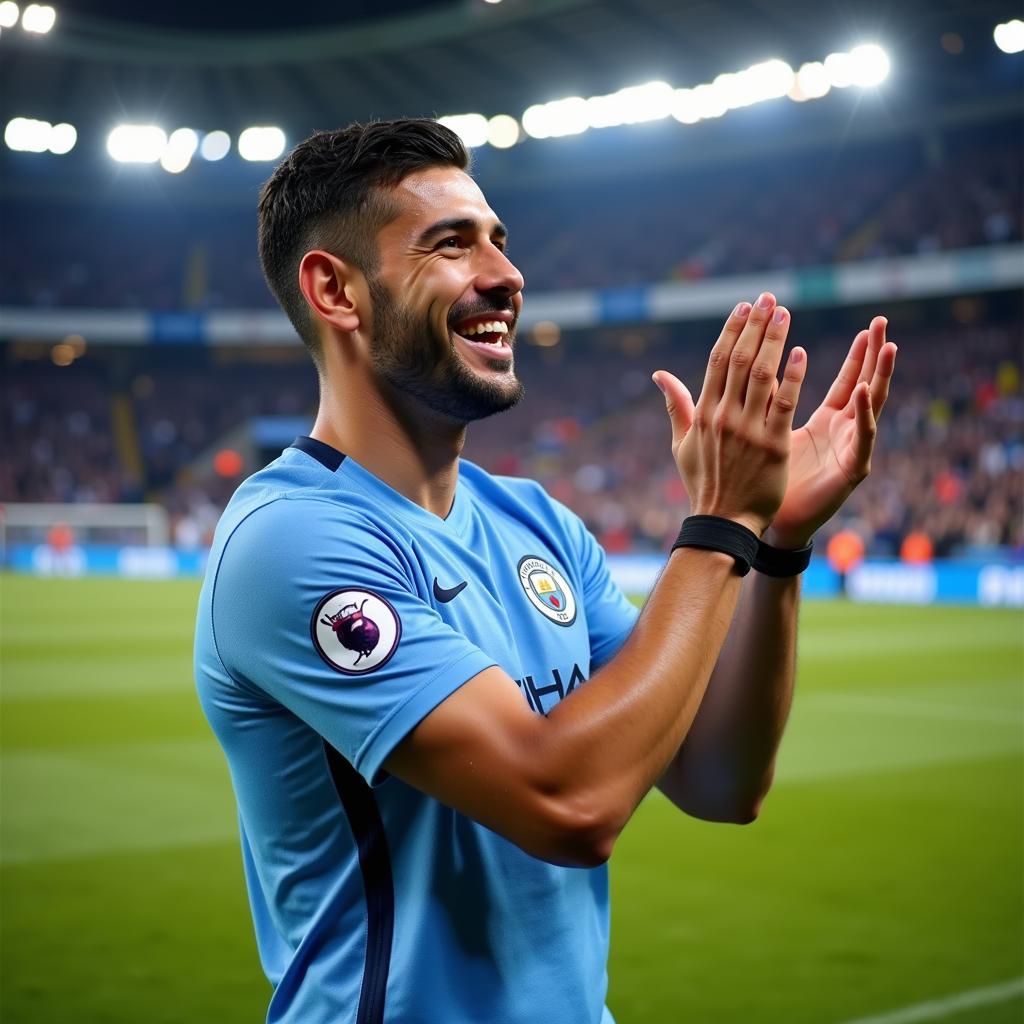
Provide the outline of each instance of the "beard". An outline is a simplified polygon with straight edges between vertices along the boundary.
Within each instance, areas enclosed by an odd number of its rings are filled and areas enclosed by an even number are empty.
[[[441,336],[427,316],[421,320],[409,309],[398,304],[386,287],[377,278],[369,278],[368,283],[373,305],[373,344],[371,356],[375,372],[394,387],[412,397],[435,413],[463,424],[504,411],[518,403],[525,391],[508,360],[488,360],[488,368],[495,371],[494,378],[481,378],[462,362],[449,332]],[[498,311],[492,305],[473,309],[454,308],[449,322],[454,323],[476,313]]]

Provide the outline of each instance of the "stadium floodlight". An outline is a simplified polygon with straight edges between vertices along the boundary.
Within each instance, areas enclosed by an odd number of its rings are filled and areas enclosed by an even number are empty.
[[[724,99],[723,92],[712,84],[701,84],[692,90],[695,108],[701,119],[712,119],[724,115],[728,109]]]
[[[14,151],[42,153],[48,150],[52,131],[50,123],[42,120],[17,117],[12,119],[7,123],[4,135],[5,144]]]
[[[63,155],[71,151],[77,142],[77,132],[74,126],[65,122],[54,125],[51,130],[48,148],[51,153],[58,155]]]
[[[438,122],[453,131],[461,140],[466,147],[475,148],[486,144],[488,140],[488,121],[484,115],[477,113],[469,113],[467,114],[449,115],[439,118]]]
[[[20,14],[19,6],[11,0],[3,0],[0,4],[0,28],[12,28],[17,24]]]
[[[736,109],[783,96],[790,90],[794,79],[793,69],[784,61],[776,59],[759,63],[739,72],[719,75],[712,84],[722,104],[728,109]]]
[[[590,128],[587,101],[581,97],[573,96],[532,106],[525,111],[522,117],[523,128],[531,137],[538,138],[561,137],[580,134]]]
[[[229,151],[231,142],[230,137],[226,132],[219,130],[205,134],[199,147],[199,154],[206,161],[214,162],[223,159]]]
[[[784,97],[793,84],[795,73],[792,67],[786,62],[780,59],[772,59],[754,65],[741,73],[740,77],[749,103],[756,103]]]
[[[853,84],[864,88],[876,86],[887,78],[890,70],[890,61],[888,56],[882,48],[875,44],[864,44],[856,47],[849,54],[853,71]]]
[[[676,89],[673,98],[672,115],[676,120],[684,124],[695,124],[701,119],[699,104],[694,95],[694,89]]]
[[[824,67],[830,86],[837,88],[846,88],[854,84],[855,76],[854,61],[850,54],[845,52],[834,52],[825,58]]]
[[[1003,53],[1012,54],[1024,51],[1024,22],[1019,19],[1014,19],[1008,22],[997,25],[993,31],[993,37],[996,45]]]
[[[253,162],[267,161],[276,159],[284,150],[286,143],[285,135],[279,127],[273,126],[254,126],[246,129],[240,134],[238,141],[238,150],[243,159]]]
[[[198,134],[190,128],[179,128],[170,135],[160,158],[161,167],[170,173],[179,173],[185,170],[189,165],[198,145]]]
[[[24,31],[40,34],[46,34],[53,28],[56,18],[56,10],[50,5],[29,4],[24,10],[21,17],[21,24]]]
[[[822,62],[809,62],[802,65],[796,75],[795,80],[788,94],[791,99],[800,102],[823,97],[830,91],[831,87],[828,74]]]
[[[668,118],[673,112],[674,90],[668,83],[661,81],[652,81],[641,85],[623,88],[609,95],[592,97],[587,100],[588,120],[589,127],[599,128],[646,122]]]
[[[109,134],[107,140],[107,151],[115,161],[130,163],[155,163],[159,161],[167,144],[167,135],[161,128],[151,125],[133,125],[127,124],[115,127]]]
[[[503,149],[509,148],[517,143],[520,137],[520,127],[518,122],[515,118],[505,114],[499,114],[490,118],[487,123],[487,140],[490,145],[496,148]]]
[[[889,75],[890,59],[881,47],[870,43],[855,47],[853,51],[832,53],[822,62],[805,63],[797,73],[786,61],[777,58],[763,61],[739,71],[720,74],[713,81],[688,88],[673,89],[668,83],[657,81],[586,99],[577,97],[531,106],[522,115],[522,126],[527,135],[538,139],[580,133],[588,128],[602,128],[672,117],[685,125],[720,117],[731,110],[787,96],[798,102],[824,97],[832,88],[869,87],[879,84]]]

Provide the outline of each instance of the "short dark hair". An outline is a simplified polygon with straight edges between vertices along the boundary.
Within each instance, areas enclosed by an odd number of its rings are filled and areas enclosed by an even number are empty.
[[[459,137],[434,119],[403,119],[352,124],[334,131],[319,131],[296,146],[261,189],[258,207],[259,255],[267,283],[320,368],[321,356],[315,322],[298,284],[298,267],[305,253],[317,247],[351,262],[370,278],[378,265],[377,234],[398,212],[385,193],[410,173],[435,166],[451,166],[465,170],[470,167],[470,155]]]

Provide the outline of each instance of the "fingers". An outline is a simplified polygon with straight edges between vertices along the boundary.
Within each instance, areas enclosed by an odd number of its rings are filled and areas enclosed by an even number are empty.
[[[858,382],[870,382],[874,376],[880,351],[884,344],[887,321],[885,317],[877,316],[871,320],[868,331],[868,345],[863,364],[859,375]]]
[[[672,431],[672,445],[674,449],[679,445],[692,426],[694,415],[694,403],[688,388],[676,377],[667,371],[658,370],[652,375],[652,379],[665,396],[667,411],[670,419]]]
[[[705,378],[701,392],[701,402],[709,401],[717,402],[721,397],[724,390],[730,356],[751,311],[750,302],[739,302],[729,317],[710,354]]]
[[[887,399],[891,380],[894,371],[897,352],[897,346],[891,342],[885,342],[880,350],[874,374],[870,382],[870,402],[873,415],[876,421],[881,413]]]
[[[857,334],[846,358],[824,401],[827,407],[838,410],[845,408],[859,379],[868,345],[868,331],[864,330]]]
[[[769,324],[777,328],[782,325],[774,324],[772,312],[775,306],[775,297],[770,293],[766,292],[761,295],[752,309],[727,361],[727,373],[723,396],[728,401],[742,407],[753,363],[761,347]],[[778,363],[778,358],[770,375],[774,378]],[[762,396],[767,399],[767,388]]]
[[[767,431],[774,441],[781,444],[787,443],[789,438],[802,384],[806,373],[807,364],[806,351],[797,346],[791,352],[786,364],[782,381],[768,411],[767,422]]]
[[[866,476],[870,468],[870,460],[874,445],[877,428],[873,411],[869,385],[864,380],[857,385],[853,395],[854,413],[856,421],[856,450],[855,454],[858,476]]]
[[[765,331],[763,339],[750,367],[749,379],[746,384],[746,393],[744,399],[744,418],[754,423],[763,425],[772,395],[777,382],[777,375],[791,321],[788,310],[780,306],[775,309]],[[731,392],[733,385],[727,382],[727,393]],[[732,356],[735,364],[735,355],[738,345]]]

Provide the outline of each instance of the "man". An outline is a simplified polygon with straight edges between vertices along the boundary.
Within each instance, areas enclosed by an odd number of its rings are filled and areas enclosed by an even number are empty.
[[[513,359],[523,280],[505,253],[507,233],[466,170],[468,157],[457,137],[434,121],[402,120],[320,133],[300,144],[275,172],[260,198],[260,249],[268,282],[314,356],[322,398],[313,431],[240,487],[218,527],[200,604],[195,661],[201,700],[228,759],[240,812],[244,862],[262,963],[274,987],[268,1021],[373,1024],[607,1024],[608,858],[620,830],[654,784],[686,812],[714,821],[750,822],[766,792],[791,697],[801,550],[865,474],[896,354],[881,317],[859,335],[828,397],[804,429],[790,431],[807,355],[795,348],[776,382],[790,317],[768,294],[735,308],[712,352],[699,402],[667,371],[654,375],[667,398],[674,454],[695,511],[639,619],[609,578],[603,554],[577,518],[529,481],[494,478],[459,458],[467,422],[511,407],[522,394]],[[754,558],[765,573],[740,574]]]

